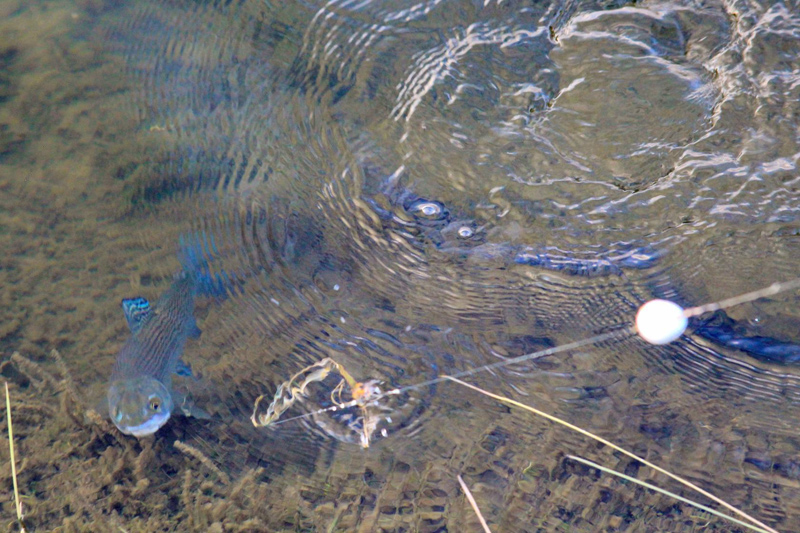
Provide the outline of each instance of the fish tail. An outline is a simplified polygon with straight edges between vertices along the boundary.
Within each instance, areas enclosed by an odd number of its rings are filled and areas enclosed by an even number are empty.
[[[221,257],[212,235],[205,231],[197,231],[179,236],[178,256],[182,267],[182,275],[194,280],[196,293],[201,296],[223,299],[242,293],[243,289],[241,277],[220,268],[213,268],[213,263]]]

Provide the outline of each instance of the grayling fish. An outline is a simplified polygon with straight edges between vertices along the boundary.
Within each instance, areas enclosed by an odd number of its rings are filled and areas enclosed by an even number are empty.
[[[139,437],[154,433],[167,422],[175,406],[171,385],[171,374],[184,372],[189,368],[179,360],[188,337],[197,338],[201,333],[196,324],[194,316],[194,302],[197,284],[193,276],[183,275],[177,279],[152,308],[145,298],[124,299],[122,303],[123,310],[132,334],[120,351],[113,368],[108,395],[109,413],[114,424],[124,433]]]

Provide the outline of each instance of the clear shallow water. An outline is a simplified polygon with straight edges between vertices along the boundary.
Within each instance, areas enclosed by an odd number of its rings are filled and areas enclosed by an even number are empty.
[[[403,386],[571,341],[629,323],[638,304],[658,294],[696,305],[798,275],[797,9],[780,5],[643,3],[633,4],[424,3],[172,4],[142,2],[70,6],[8,9],[19,21],[52,20],[39,33],[70,51],[50,68],[74,84],[90,118],[62,124],[69,98],[34,98],[18,87],[45,87],[48,77],[23,77],[40,47],[19,37],[10,65],[22,81],[4,107],[4,163],[9,167],[6,243],[50,269],[71,265],[76,274],[12,297],[4,346],[36,354],[56,345],[74,365],[76,378],[101,396],[114,353],[125,334],[116,301],[139,291],[157,297],[180,266],[176,252],[182,234],[208,259],[210,268],[236,279],[237,295],[222,303],[201,302],[202,341],[188,347],[185,358],[203,378],[183,384],[213,417],[207,422],[177,418],[157,436],[152,480],[189,468],[169,445],[176,437],[198,447],[234,478],[257,466],[269,492],[237,508],[277,529],[462,530],[473,521],[454,480],[462,472],[496,531],[625,528],[632,530],[689,530],[705,522],[669,502],[587,474],[560,459],[572,451],[615,465],[619,460],[583,440],[443,383],[393,401],[387,437],[364,453],[333,417],[261,431],[249,427],[252,402],[305,365],[332,356],[358,377]],[[796,366],[769,363],[690,335],[665,348],[626,339],[474,376],[474,382],[540,407],[649,456],[786,531],[795,529],[800,375]],[[730,311],[750,332],[798,342],[797,295],[789,294]],[[50,213],[58,253],[42,256],[23,249],[42,213]],[[59,159],[70,172],[47,172],[51,137],[92,155],[81,165]],[[63,300],[69,290],[81,317],[57,333],[42,325]],[[173,527],[205,527],[172,504],[160,514]],[[31,281],[24,258],[8,262],[7,279]],[[97,503],[134,522],[140,509]],[[83,146],[63,131],[89,132]]]

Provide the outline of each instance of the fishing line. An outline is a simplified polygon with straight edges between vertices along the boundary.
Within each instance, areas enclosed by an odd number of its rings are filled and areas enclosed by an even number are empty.
[[[371,403],[387,397],[399,395],[411,391],[448,381],[452,378],[458,379],[510,365],[538,359],[590,345],[613,340],[621,340],[638,334],[647,341],[656,344],[667,344],[663,342],[651,342],[640,330],[639,319],[643,311],[648,305],[658,302],[665,302],[679,310],[678,315],[684,320],[709,312],[729,308],[765,297],[800,288],[800,277],[786,282],[776,282],[767,287],[722,300],[684,309],[671,302],[664,300],[652,300],[641,306],[637,315],[637,326],[618,325],[619,329],[558,346],[459,372],[451,375],[443,376],[403,387],[397,388],[370,396],[366,402]],[[353,400],[304,414],[272,422],[269,426],[275,426],[294,421],[315,416],[327,412],[332,412],[365,404],[364,400]],[[669,322],[673,317],[662,316],[654,318],[660,318],[665,329],[674,329],[677,324]],[[685,323],[679,334],[672,339],[678,338],[685,328]]]

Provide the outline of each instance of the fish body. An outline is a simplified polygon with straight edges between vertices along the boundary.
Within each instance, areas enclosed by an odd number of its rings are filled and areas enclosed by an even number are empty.
[[[194,319],[194,303],[197,290],[197,281],[186,274],[178,276],[170,287],[152,307],[144,298],[123,299],[122,306],[131,331],[131,336],[120,350],[113,368],[108,393],[108,404],[110,417],[121,432],[138,437],[153,434],[167,422],[175,407],[171,386],[171,374],[176,373],[186,373],[187,367],[180,359],[187,339],[199,337],[201,333]]]

